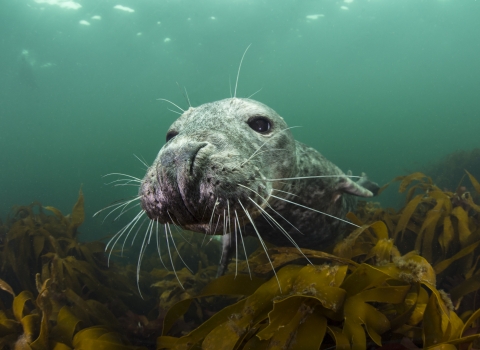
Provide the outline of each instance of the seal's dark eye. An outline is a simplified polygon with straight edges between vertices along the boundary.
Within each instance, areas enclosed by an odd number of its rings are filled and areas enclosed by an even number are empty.
[[[253,130],[259,133],[265,134],[269,132],[271,128],[271,124],[269,120],[260,116],[249,121],[248,124]]]
[[[173,137],[174,138],[178,133],[179,132],[171,131],[167,133],[166,138],[166,142],[170,141]]]

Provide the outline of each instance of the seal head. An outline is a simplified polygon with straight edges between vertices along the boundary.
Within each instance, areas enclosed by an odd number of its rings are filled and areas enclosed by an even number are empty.
[[[161,223],[173,223],[189,230],[211,234],[222,234],[227,226],[232,227],[238,222],[249,222],[246,212],[254,219],[258,216],[261,210],[258,206],[265,209],[273,191],[284,186],[280,183],[265,180],[293,176],[297,173],[296,144],[283,118],[267,106],[254,100],[234,98],[205,104],[195,108],[189,108],[172,124],[167,133],[167,141],[158,154],[152,166],[148,170],[140,186],[141,204],[150,219],[157,220]]]
[[[277,245],[316,248],[325,248],[343,237],[346,213],[354,208],[356,200],[353,196],[370,197],[378,190],[378,185],[367,180],[363,175],[358,182],[354,182],[335,165],[314,149],[294,140],[286,123],[274,110],[259,102],[248,99],[231,98],[206,104],[186,110],[172,125],[167,134],[167,143],[162,147],[153,164],[148,170],[140,186],[141,205],[150,219],[163,223],[175,224],[185,229],[208,234],[223,234],[223,252],[220,273],[224,272],[232,247],[232,234],[238,230],[244,235],[253,235]]]

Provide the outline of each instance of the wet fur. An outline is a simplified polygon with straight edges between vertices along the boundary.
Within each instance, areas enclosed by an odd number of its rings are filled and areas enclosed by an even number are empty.
[[[276,245],[292,245],[292,241],[274,224],[271,218],[275,219],[300,247],[321,248],[332,244],[342,237],[344,222],[340,219],[355,206],[355,199],[351,195],[370,197],[378,187],[364,178],[356,184],[336,166],[314,149],[294,140],[283,118],[265,104],[249,99],[231,98],[188,109],[173,123],[168,132],[176,135],[163,146],[141,183],[139,194],[142,207],[150,219],[166,224],[175,224],[185,229],[208,234],[232,234],[237,224],[236,217],[244,235],[257,235],[258,231],[263,239]],[[249,121],[258,117],[268,118],[272,123],[271,131],[267,136],[250,129]],[[281,180],[276,179],[318,176],[328,176],[307,179]],[[224,246],[227,256],[232,244],[227,242]]]

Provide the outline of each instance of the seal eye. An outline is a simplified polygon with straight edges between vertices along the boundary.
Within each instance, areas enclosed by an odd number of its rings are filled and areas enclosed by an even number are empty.
[[[248,126],[249,124],[250,128],[259,133],[265,134],[269,132],[271,128],[271,124],[269,120],[265,118],[262,117],[258,117],[248,121]]]
[[[178,133],[179,132],[171,131],[167,133],[166,138],[166,142],[170,141],[173,137],[174,138]]]

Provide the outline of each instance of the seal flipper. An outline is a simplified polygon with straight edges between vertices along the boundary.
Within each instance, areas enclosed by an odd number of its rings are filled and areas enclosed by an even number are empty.
[[[362,173],[361,177],[356,183],[361,186],[367,189],[371,192],[372,192],[373,196],[375,196],[377,195],[380,188],[380,186],[375,182],[370,181],[365,173]]]
[[[371,197],[375,196],[378,192],[379,188],[378,184],[373,182],[369,181],[365,173],[362,173],[361,178],[356,182],[352,181],[350,178],[346,176],[342,178],[337,187],[337,190],[353,195],[361,197]]]

